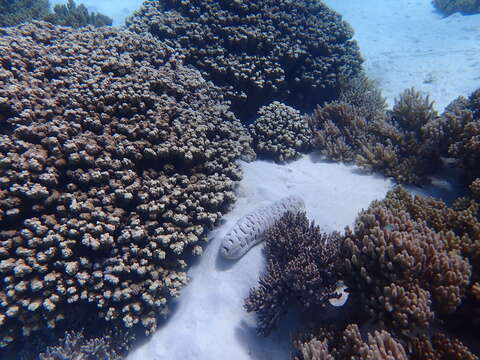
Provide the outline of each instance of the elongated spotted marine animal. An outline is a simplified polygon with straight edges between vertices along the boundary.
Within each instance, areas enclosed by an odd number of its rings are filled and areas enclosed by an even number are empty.
[[[305,207],[304,201],[299,197],[295,195],[291,195],[264,207],[259,208],[239,219],[230,231],[226,234],[220,247],[220,253],[224,258],[231,259],[239,259],[251,248],[263,240],[264,233],[287,212],[296,212],[304,211]]]

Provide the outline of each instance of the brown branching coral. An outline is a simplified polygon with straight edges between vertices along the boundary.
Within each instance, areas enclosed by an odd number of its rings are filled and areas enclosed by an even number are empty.
[[[377,171],[393,178],[400,183],[411,183],[420,184],[427,181],[426,177],[436,169],[440,163],[438,148],[429,141],[425,141],[423,128],[436,115],[428,98],[423,97],[413,89],[406,90],[396,103],[392,112],[381,114],[382,108],[377,94],[369,95],[368,86],[365,86],[366,97],[374,96],[373,104],[367,107],[359,105],[357,100],[353,99],[349,102],[333,102],[317,108],[311,116],[307,118],[316,140],[315,144],[321,154],[334,161],[354,162],[361,167],[373,171]]]
[[[428,337],[424,336],[414,339],[413,346],[414,353],[412,357],[416,360],[478,360],[478,357],[471,352],[462,342],[457,339],[453,339],[442,333],[435,333],[430,340]]]
[[[431,323],[435,313],[442,314],[453,312],[459,305],[470,281],[471,267],[468,261],[460,255],[448,250],[445,236],[432,230],[421,220],[416,221],[405,211],[389,207],[379,202],[374,202],[369,209],[360,213],[353,231],[348,230],[343,249],[346,260],[345,267],[346,281],[353,291],[359,293],[365,310],[373,317],[377,317],[381,322],[403,334],[408,334],[415,330],[428,327]]]
[[[405,90],[395,102],[391,115],[393,121],[401,130],[414,132],[418,134],[423,126],[437,117],[437,113],[433,107],[433,101],[430,101],[429,96],[424,96],[413,88]]]
[[[473,297],[473,303],[468,306],[470,315],[468,320],[476,322],[480,321],[479,314],[480,305],[479,307],[480,294],[478,290],[480,282],[480,237],[479,204],[475,201],[462,198],[458,199],[451,207],[447,206],[443,201],[431,198],[411,195],[402,188],[398,187],[388,193],[386,199],[382,201],[386,206],[397,211],[406,211],[413,220],[425,222],[432,229],[442,235],[448,251],[452,251],[460,254],[465,258],[467,258],[472,268],[471,285],[467,289],[467,295]],[[437,291],[450,291],[441,288]]]
[[[480,105],[480,89],[475,91],[467,98],[459,97],[449,104],[442,115],[434,121],[425,127],[426,137],[429,143],[439,148],[442,156],[452,158],[456,160],[456,165],[463,170],[467,184],[480,177]]]
[[[279,102],[274,102],[259,109],[256,120],[251,124],[249,128],[253,141],[253,146],[257,154],[269,157],[279,162],[290,161],[298,158],[301,154],[310,150],[312,145],[312,136],[307,123],[298,110]]]
[[[242,175],[234,160],[245,154],[250,154],[248,133],[229,110],[220,90],[205,81],[198,72],[184,67],[173,55],[171,49],[152,38],[106,28],[96,31],[91,29],[75,30],[38,23],[0,31],[0,96],[1,127],[0,144],[0,272],[3,280],[0,285],[0,329],[3,345],[44,326],[54,327],[56,322],[71,315],[69,309],[86,304],[96,305],[99,317],[131,327],[141,323],[149,333],[156,328],[158,314],[167,313],[169,297],[177,295],[186,282],[186,258],[202,253],[201,240],[205,230],[214,225],[234,200],[233,185]]]
[[[68,0],[67,4],[58,4],[54,6],[52,13],[47,15],[43,20],[56,25],[71,26],[74,28],[90,25],[97,27],[104,26],[111,26],[113,21],[114,20],[105,15],[94,12],[89,12],[86,6],[81,3],[77,6],[74,0]]]
[[[368,340],[364,341],[356,324],[349,324],[343,332],[330,333],[329,336],[322,339],[314,338],[306,342],[296,342],[296,346],[301,355],[294,360],[341,360],[345,359],[358,360],[408,360],[409,358],[403,346],[386,331],[374,331],[373,334],[368,334]]]
[[[375,81],[370,79],[362,72],[355,76],[350,78],[342,84],[340,94],[338,100],[341,103],[346,103],[354,107],[361,116],[368,120],[380,119],[385,117],[385,112],[387,109],[387,105],[386,100],[383,96],[380,89]]]
[[[319,227],[309,223],[304,213],[298,214],[287,213],[284,217],[273,226],[265,235],[266,244],[265,251],[267,262],[266,274],[260,279],[258,288],[251,289],[249,296],[244,303],[248,312],[255,311],[258,317],[257,329],[260,334],[267,335],[277,324],[280,316],[287,311],[288,306],[297,303],[305,310],[315,306],[322,305],[329,299],[335,297],[334,293],[338,280],[338,269],[339,237],[337,233],[329,235],[322,233]]]
[[[203,75],[225,89],[236,113],[248,122],[260,107],[276,100],[300,109],[312,107],[326,100],[331,100],[338,94],[341,80],[355,75],[361,68],[361,60],[356,42],[352,40],[353,32],[349,25],[337,14],[320,1],[304,0],[299,1],[279,0],[258,1],[246,0],[209,1],[169,0],[165,1],[146,1],[140,10],[126,22],[128,29],[137,32],[149,32],[182,53],[187,64],[192,64],[201,71]]]
[[[39,20],[49,14],[49,0],[10,0],[6,1],[0,1],[0,27],[10,26],[14,26],[24,22],[30,21],[34,19]]]
[[[81,4],[77,5],[73,0],[68,0],[67,5],[62,5],[58,4],[53,7],[53,13],[50,9],[50,2],[47,0],[2,0],[0,3],[0,26],[15,26],[27,22],[37,20],[43,20],[53,24],[59,25],[70,26],[77,28],[83,26],[92,25],[96,27],[110,25],[112,24],[112,19],[102,14],[93,12],[89,12],[85,5]]]

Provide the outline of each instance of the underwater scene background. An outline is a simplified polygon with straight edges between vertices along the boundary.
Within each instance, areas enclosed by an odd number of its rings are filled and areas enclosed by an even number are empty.
[[[352,1],[340,0],[232,0],[64,1],[0,0],[0,359],[231,359],[368,360],[414,359],[419,360],[478,359],[480,308],[480,61],[480,2],[455,0]]]

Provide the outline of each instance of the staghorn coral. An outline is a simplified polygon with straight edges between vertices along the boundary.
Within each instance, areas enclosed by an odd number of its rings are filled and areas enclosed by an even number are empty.
[[[432,3],[440,12],[448,16],[456,12],[459,12],[463,14],[471,14],[480,13],[480,0],[433,0]]]
[[[283,162],[298,159],[302,153],[308,152],[312,146],[312,134],[304,117],[300,115],[299,111],[282,103],[276,101],[268,105],[261,107],[258,112],[256,120],[249,127],[250,132],[253,139],[253,145],[257,154],[272,158],[278,162]]]
[[[329,235],[322,233],[319,227],[309,222],[304,213],[293,214],[289,212],[280,219],[265,235],[266,244],[265,251],[267,262],[266,272],[259,281],[259,286],[250,290],[250,294],[245,301],[245,307],[248,312],[255,312],[258,318],[257,329],[260,334],[267,335],[277,324],[281,315],[287,311],[289,306],[296,302],[304,310],[323,305],[331,298],[335,297],[334,293],[338,280],[338,271],[339,235],[335,233]]]
[[[58,4],[53,8],[53,12],[44,17],[44,20],[56,25],[69,26],[76,28],[89,25],[93,25],[94,27],[111,26],[113,21],[114,20],[102,14],[93,12],[89,12],[85,5],[81,4],[77,6],[74,0],[68,0],[67,4],[62,5]]]
[[[148,1],[126,22],[128,29],[137,32],[149,32],[182,53],[187,64],[195,65],[205,77],[223,87],[232,103],[233,110],[245,121],[249,121],[260,107],[276,100],[301,109],[310,108],[318,103],[335,98],[339,91],[341,79],[353,76],[359,72],[362,62],[356,42],[352,40],[353,30],[340,16],[321,2],[309,0],[295,1],[286,0],[250,1],[239,0],[215,1],[168,0],[164,1]]]
[[[371,93],[368,86],[360,87],[355,96],[351,95],[350,102],[333,102],[317,108],[312,115],[308,117],[308,122],[315,137],[315,145],[323,156],[336,161],[354,162],[361,167],[373,171],[377,171],[392,177],[399,183],[408,183],[421,184],[427,182],[427,176],[440,166],[439,150],[431,141],[427,141],[429,135],[423,130],[436,114],[431,107],[428,97],[424,98],[413,89],[408,89],[397,100],[393,110],[382,115],[378,96],[375,92]],[[359,106],[362,91],[366,91],[365,98],[374,97],[373,105]]]
[[[0,329],[3,347],[20,336],[45,327],[55,327],[56,322],[69,317],[75,307],[90,304],[96,306],[98,317],[130,327],[141,323],[148,333],[156,329],[158,314],[167,314],[169,297],[177,295],[186,282],[186,258],[202,253],[201,241],[205,230],[213,226],[234,200],[233,185],[242,175],[234,160],[243,155],[251,155],[248,133],[230,111],[219,89],[206,82],[197,71],[184,67],[173,55],[172,50],[155,39],[109,28],[73,30],[42,23],[36,23],[3,30],[0,39],[0,130],[0,273],[3,279],[0,285]]]
[[[230,259],[237,259],[244,255],[250,248],[262,241],[265,233],[287,212],[298,213],[296,212],[304,211],[305,207],[304,201],[298,196],[292,195],[281,199],[267,206],[259,208],[239,219],[231,230],[225,235],[220,248],[220,254],[224,257]]]
[[[122,358],[111,346],[108,342],[109,338],[105,337],[85,340],[83,332],[68,332],[60,341],[60,345],[48,347],[45,352],[39,355],[39,360],[62,360],[66,359],[79,360],[89,360],[93,359],[100,360],[122,360]]]
[[[406,211],[391,207],[380,202],[373,202],[369,209],[360,213],[354,230],[347,229],[347,236],[343,245],[343,253],[346,259],[345,264],[346,283],[353,292],[360,294],[363,307],[371,317],[376,318],[399,333],[408,335],[417,330],[428,328],[431,324],[435,313],[446,314],[455,311],[460,304],[470,280],[471,266],[465,258],[454,252],[448,251],[446,237],[428,227],[424,221],[412,219]]]

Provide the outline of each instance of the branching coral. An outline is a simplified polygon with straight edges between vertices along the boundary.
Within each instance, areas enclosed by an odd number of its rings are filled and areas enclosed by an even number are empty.
[[[448,250],[445,236],[432,230],[422,220],[414,221],[407,212],[390,207],[375,201],[369,209],[361,213],[357,219],[354,231],[348,230],[343,249],[346,260],[346,282],[353,291],[359,293],[364,307],[373,318],[378,317],[381,322],[403,334],[408,334],[417,329],[427,328],[431,323],[435,312],[439,314],[451,313],[458,307],[470,281],[471,267],[468,261],[457,253]]]
[[[297,159],[301,154],[309,151],[312,146],[312,134],[305,119],[298,110],[279,102],[274,102],[259,109],[256,120],[251,124],[249,128],[253,141],[253,145],[255,150],[258,155],[262,155],[275,160],[281,162]]]
[[[368,120],[381,119],[385,117],[385,112],[387,109],[386,99],[382,95],[381,91],[376,82],[370,79],[362,72],[355,76],[350,78],[342,84],[338,101],[341,103],[346,103],[354,107],[358,113],[361,116]]]
[[[89,12],[83,3],[77,6],[73,0],[69,0],[66,5],[56,4],[52,13],[50,10],[50,4],[48,0],[0,0],[0,26],[14,26],[26,22],[36,20],[43,20],[58,25],[71,26],[75,28],[83,26],[92,25],[96,27],[108,25],[112,25],[112,19],[100,13]]]
[[[234,160],[251,152],[248,133],[229,110],[220,90],[203,80],[199,73],[183,66],[173,55],[171,49],[152,38],[106,28],[75,30],[37,23],[3,30],[0,39],[0,106],[2,114],[0,144],[0,272],[3,279],[0,285],[0,327],[3,345],[44,326],[54,327],[56,322],[71,315],[69,309],[89,303],[98,307],[98,316],[110,321],[122,322],[127,328],[141,323],[149,332],[156,328],[158,314],[168,312],[168,297],[177,295],[186,282],[185,259],[202,253],[201,241],[204,230],[215,224],[234,200],[233,185],[242,175]]]
[[[397,188],[389,193],[383,203],[396,211],[406,211],[411,217],[417,221],[424,221],[431,228],[443,236],[447,250],[459,253],[465,258],[467,258],[472,267],[471,283],[467,290],[467,294],[470,298],[471,302],[465,311],[469,314],[465,322],[480,322],[480,292],[478,291],[480,282],[480,223],[478,219],[479,209],[479,204],[475,201],[461,198],[454,202],[452,207],[447,206],[443,201],[417,196],[413,197],[405,190],[401,188]]]
[[[415,360],[478,360],[478,357],[471,352],[462,342],[457,339],[452,339],[443,333],[435,333],[430,340],[425,336],[418,338],[413,342],[414,354],[413,356]]]
[[[427,175],[437,168],[440,162],[438,148],[425,140],[424,129],[425,124],[433,120],[435,113],[429,100],[412,89],[406,90],[397,101],[393,110],[387,114],[380,115],[381,109],[378,94],[368,95],[369,86],[358,89],[366,91],[365,98],[374,97],[373,104],[362,106],[356,104],[360,95],[356,95],[348,102],[333,102],[317,108],[312,116],[308,117],[308,121],[315,136],[315,145],[325,157],[338,161],[351,162],[355,161],[357,165],[372,171],[377,171],[393,177],[400,183],[425,183]]]
[[[149,32],[182,53],[186,62],[200,69],[203,75],[224,88],[232,102],[233,110],[247,122],[260,107],[276,100],[301,109],[310,108],[323,101],[333,99],[338,93],[341,79],[353,76],[359,72],[362,62],[356,42],[352,40],[353,31],[339,16],[320,1],[304,0],[300,1],[280,0],[247,1],[241,0],[214,1],[169,0],[165,1],[146,1],[141,9],[127,21],[128,29],[137,32]]]
[[[44,20],[56,25],[71,26],[74,28],[78,28],[83,26],[92,25],[96,27],[112,25],[113,20],[110,18],[102,14],[93,12],[89,12],[85,5],[81,4],[77,6],[74,0],[68,0],[67,4],[63,5],[57,4],[53,9],[53,13],[47,15]]]
[[[287,311],[288,306],[297,303],[305,310],[315,306],[322,305],[331,298],[335,297],[334,293],[338,279],[338,269],[339,237],[337,233],[329,235],[322,233],[319,227],[309,223],[304,213],[295,214],[289,212],[265,234],[266,243],[265,252],[267,260],[267,267],[266,274],[260,279],[258,288],[251,289],[249,296],[244,303],[248,312],[255,311],[258,317],[258,332],[265,335],[269,333],[276,325],[281,315]]]
[[[113,349],[112,349],[106,338],[85,339],[83,333],[79,332],[69,332],[60,341],[61,345],[49,347],[44,353],[39,355],[39,360],[62,360],[66,359],[83,360],[89,360],[93,359],[104,360],[120,360],[123,358]]]
[[[471,182],[480,176],[480,89],[473,92],[468,98],[460,97],[448,105],[441,117],[430,124],[425,129],[428,141],[439,148],[442,156],[456,159],[456,165],[462,169],[465,175],[467,184]]]
[[[342,333],[331,333],[322,339],[314,338],[306,342],[297,341],[295,345],[301,354],[294,360],[341,360],[345,359],[358,360],[408,360],[409,358],[404,348],[398,341],[393,338],[391,334],[384,330],[376,331],[372,334],[368,334],[368,340],[364,341],[356,324],[349,324]]]
[[[30,21],[34,19],[40,20],[49,13],[49,0],[0,0],[0,26],[14,26],[24,22]]]

